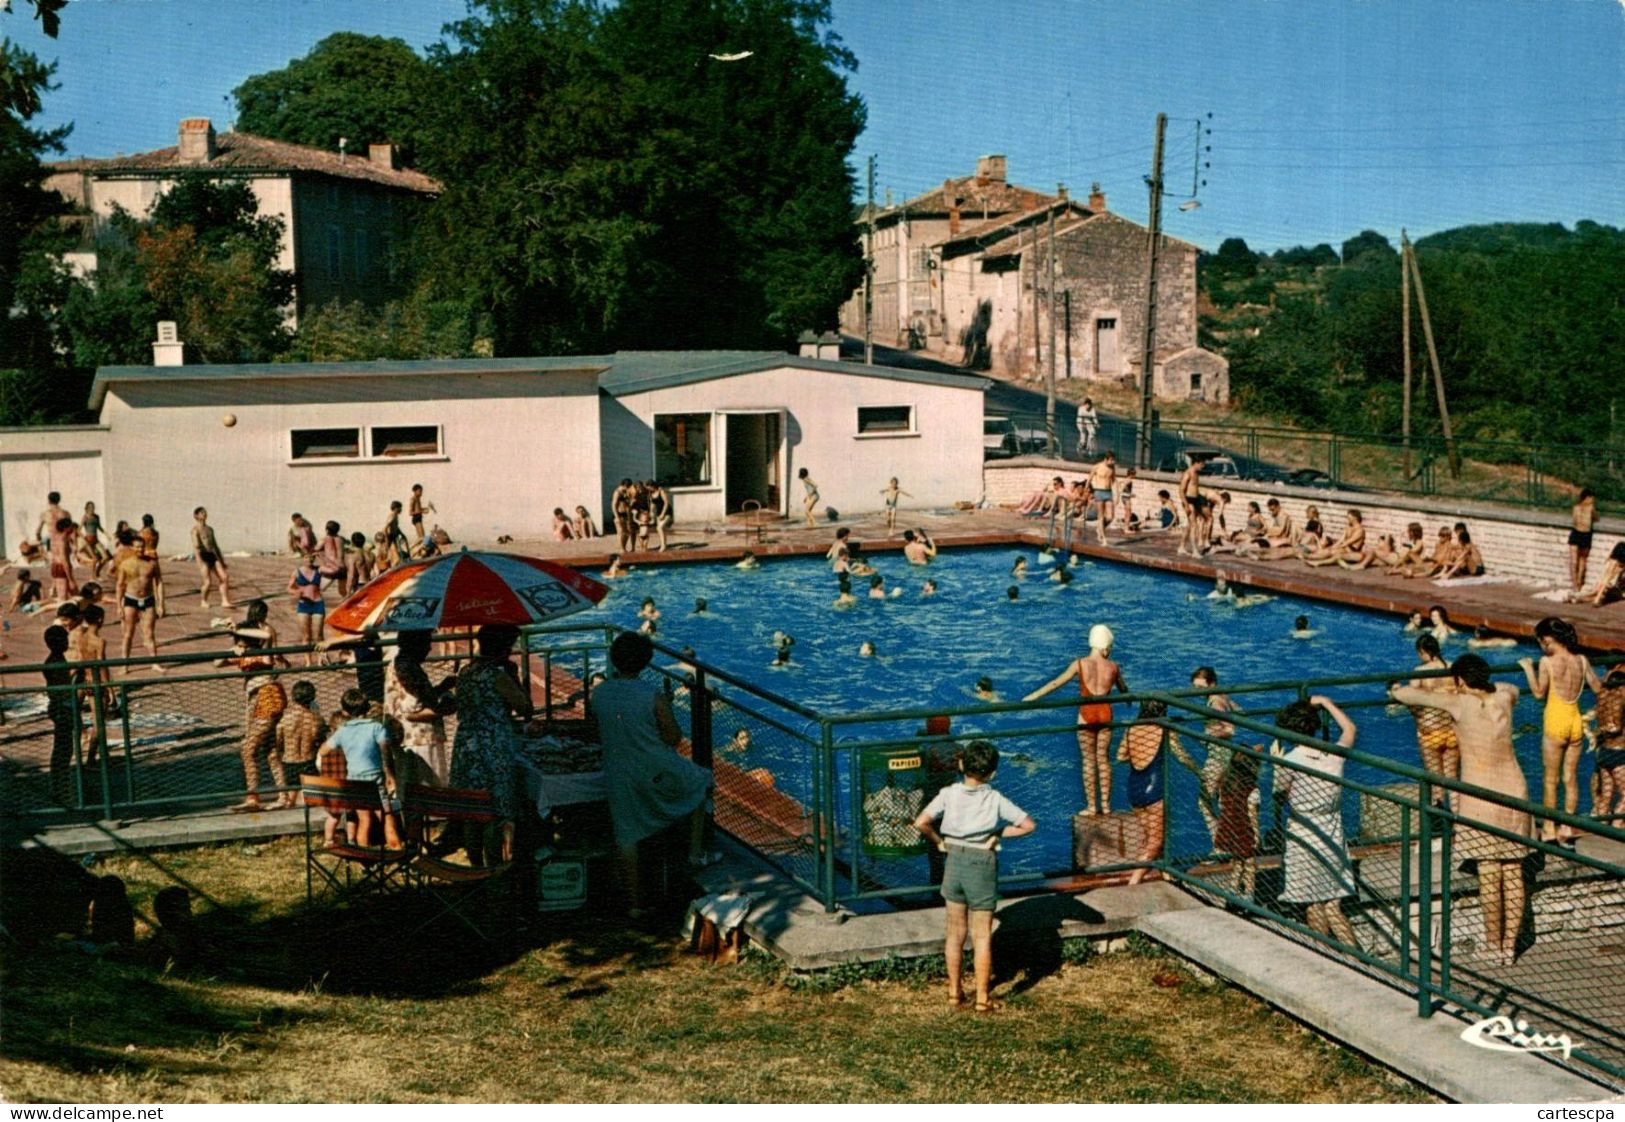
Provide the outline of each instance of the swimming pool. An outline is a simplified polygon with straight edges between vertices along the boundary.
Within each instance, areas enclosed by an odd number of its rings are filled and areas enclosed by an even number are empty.
[[[637,628],[640,602],[652,597],[660,611],[658,639],[671,646],[690,646],[709,664],[822,713],[975,706],[974,682],[988,676],[1000,700],[1015,701],[1052,678],[1083,653],[1090,625],[1106,622],[1116,634],[1115,656],[1131,689],[1184,689],[1197,665],[1213,666],[1222,685],[1367,674],[1398,676],[1416,664],[1414,639],[1392,615],[1283,596],[1248,607],[1209,597],[1210,582],[1113,562],[1077,560],[1071,584],[1059,585],[1031,546],[949,551],[924,568],[910,565],[898,554],[866,555],[895,596],[870,600],[865,577],[852,579],[858,604],[835,607],[836,581],[822,557],[766,559],[757,570],[741,571],[726,563],[644,566],[612,584],[612,593],[592,614],[574,617]],[[1003,866],[1010,876],[1060,871],[1071,865],[1071,815],[1083,804],[1076,738],[1065,732],[998,741],[1004,760],[995,784],[1039,821],[1038,832],[1007,848]],[[1389,759],[1417,763],[1416,733],[1410,717],[1366,709],[1357,714],[1361,750]],[[956,717],[955,736],[996,728],[1036,728],[1068,722],[1068,710]],[[771,769],[785,792],[805,801],[805,770],[777,756],[771,738],[761,738],[739,765]],[[1538,800],[1540,776],[1537,705],[1527,695],[1518,710],[1518,750],[1532,793]],[[1175,813],[1173,853],[1207,853],[1210,839],[1195,813]],[[1169,801],[1191,808],[1196,779],[1176,766]],[[774,631],[784,631],[796,639],[789,667],[774,666]],[[715,738],[719,745],[744,721],[725,707],[717,715]],[[1116,766],[1112,808],[1127,809],[1123,765]],[[1349,779],[1390,783],[1394,777],[1353,765]],[[1487,652],[1494,663],[1511,663],[1534,647]],[[1284,703],[1290,694],[1248,697],[1249,709]],[[1314,637],[1293,638],[1294,619],[1307,614]],[[1025,580],[1011,577],[1012,562],[1020,555],[1030,566]],[[1447,660],[1466,650],[1459,641],[1445,645]],[[927,577],[939,586],[936,596],[920,595]],[[864,641],[875,644],[875,657],[859,656]],[[696,598],[708,601],[705,613],[694,612]],[[1362,686],[1358,695],[1369,699],[1379,690]],[[1077,695],[1072,683],[1054,697]],[[844,769],[836,791],[846,791]]]

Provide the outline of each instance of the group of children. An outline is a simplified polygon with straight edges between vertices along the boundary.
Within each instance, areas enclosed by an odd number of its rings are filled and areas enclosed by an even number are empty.
[[[555,508],[553,512],[552,530],[554,539],[558,541],[595,538],[600,535],[598,529],[590,514],[584,506],[577,504],[573,520],[562,508]]]

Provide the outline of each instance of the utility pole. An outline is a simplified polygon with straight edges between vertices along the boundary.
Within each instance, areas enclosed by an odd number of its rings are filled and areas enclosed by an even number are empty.
[[[1140,423],[1137,435],[1137,465],[1143,469],[1151,468],[1152,446],[1152,406],[1158,296],[1158,264],[1160,248],[1160,222],[1161,216],[1164,137],[1167,119],[1165,113],[1158,113],[1156,120],[1154,155],[1151,175],[1147,181],[1150,195],[1149,216],[1148,291],[1142,362],[1142,394]]]
[[[1408,263],[1409,245],[1406,231],[1402,228],[1401,236],[1402,244],[1401,276],[1402,280],[1402,338],[1404,379],[1402,403],[1403,476],[1408,482],[1412,477],[1411,425],[1412,391],[1412,353],[1410,329],[1410,287]]]
[[[875,157],[872,153],[867,160],[867,176],[866,239],[864,303],[864,361],[866,365],[873,365],[873,343],[872,332],[873,310],[873,281],[875,269],[874,249],[875,237]]]
[[[1445,389],[1425,297],[1425,291],[1414,249],[1407,241],[1401,241],[1404,254],[1409,264],[1416,290],[1419,311],[1431,367],[1445,445],[1452,478],[1459,479],[1461,468],[1460,454],[1454,442],[1451,422],[1446,399]]]
[[[1055,206],[1051,205],[1048,218],[1048,262],[1049,266],[1048,293],[1049,349],[1046,388],[1046,426],[1048,454],[1053,457],[1057,456],[1057,436],[1055,419],[1057,359],[1056,352],[1057,320],[1056,295],[1056,283]]]

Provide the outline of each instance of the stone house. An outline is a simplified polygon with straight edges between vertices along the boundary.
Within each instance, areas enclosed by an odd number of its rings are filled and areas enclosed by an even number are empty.
[[[1050,275],[1051,215],[1054,219],[1056,368],[1058,376],[1139,384],[1147,297],[1147,229],[1109,211],[1105,194],[1096,186],[1084,203],[1060,193],[1053,196],[1005,185],[1003,157],[983,157],[976,178],[955,181],[877,217],[874,338],[882,344],[923,348],[950,361],[1012,377],[1037,377],[1047,371],[1051,312]],[[1159,261],[1155,396],[1223,402],[1228,399],[1228,362],[1197,345],[1196,246],[1164,234]],[[968,222],[963,204],[942,219],[946,202],[985,182],[990,205]],[[842,328],[851,335],[862,331],[862,289],[843,307]],[[908,253],[893,252],[906,241]]]
[[[944,357],[1016,377],[1037,377],[1047,372],[1053,313],[1057,376],[1139,384],[1147,302],[1147,228],[1108,211],[1105,194],[1096,188],[1083,206],[1065,197],[1027,214],[1008,218],[970,236],[947,240],[938,247],[944,294]],[[1228,362],[1197,345],[1196,246],[1164,234],[1159,259],[1155,396],[1222,401],[1228,400]],[[1052,247],[1055,279],[1052,301],[1050,275]]]
[[[69,264],[82,274],[96,268],[91,234],[117,207],[139,218],[149,214],[157,198],[183,175],[247,182],[257,201],[260,215],[281,219],[284,234],[278,267],[294,272],[296,288],[289,326],[296,326],[299,314],[337,299],[374,302],[389,291],[392,252],[407,230],[415,204],[438,193],[440,184],[422,173],[397,166],[393,144],[368,144],[366,154],[335,153],[237,132],[216,133],[207,117],[181,120],[177,145],[134,155],[50,162],[46,184],[76,205],[88,218],[82,249],[69,255]]]
[[[1002,154],[979,157],[975,175],[945,180],[941,186],[896,206],[877,207],[875,216],[872,338],[885,346],[939,349],[942,338],[941,304],[934,249],[944,240],[1008,216],[1026,213],[1053,200],[1054,196],[1007,182],[1007,160]],[[863,290],[861,284],[841,310],[840,323],[845,334],[862,336],[863,328]],[[857,217],[860,242],[867,236],[867,211]]]

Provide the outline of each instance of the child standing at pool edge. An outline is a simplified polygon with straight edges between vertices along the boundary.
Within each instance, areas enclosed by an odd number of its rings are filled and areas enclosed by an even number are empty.
[[[979,740],[968,744],[958,759],[961,782],[941,789],[913,824],[947,858],[941,892],[946,904],[945,956],[947,965],[949,1005],[956,1009],[964,1004],[962,973],[964,940],[968,931],[972,940],[976,1012],[992,1012],[1000,1006],[989,995],[992,973],[992,920],[997,901],[997,852],[1001,839],[1019,837],[1034,832],[1034,819],[989,784],[998,766],[998,751],[990,742]]]

